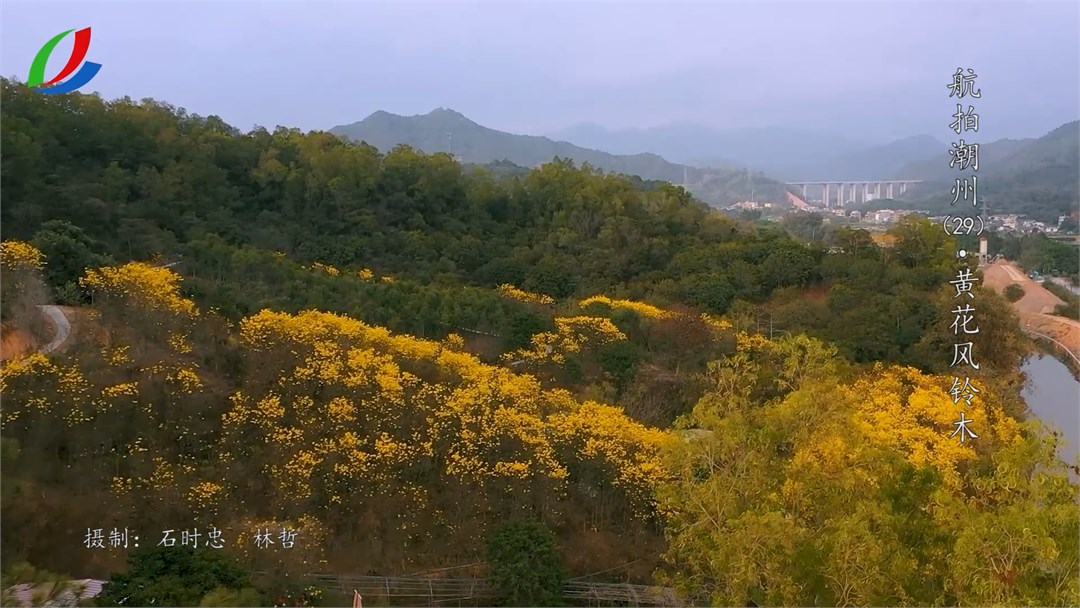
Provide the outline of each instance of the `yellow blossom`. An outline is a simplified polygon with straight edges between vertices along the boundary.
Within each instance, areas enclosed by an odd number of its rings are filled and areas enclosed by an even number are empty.
[[[157,267],[137,262],[132,262],[121,266],[87,270],[86,276],[79,280],[81,284],[104,296],[131,299],[140,305],[150,309],[167,311],[178,316],[189,317],[197,316],[198,312],[193,302],[180,296],[179,287],[180,276],[168,268]]]
[[[527,303],[546,305],[550,305],[555,302],[550,296],[521,290],[510,284],[502,284],[497,287],[497,292],[502,296],[522,302]]]
[[[0,270],[8,271],[23,270],[41,270],[44,265],[44,257],[41,251],[28,243],[21,241],[2,241],[0,245]]]

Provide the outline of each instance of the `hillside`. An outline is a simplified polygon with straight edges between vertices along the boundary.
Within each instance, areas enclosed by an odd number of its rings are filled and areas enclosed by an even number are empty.
[[[643,152],[626,155],[613,154],[539,136],[510,134],[485,127],[452,110],[439,108],[425,115],[405,117],[379,111],[356,123],[334,127],[330,132],[358,142],[365,142],[386,153],[398,145],[406,145],[427,153],[450,152],[464,163],[478,164],[505,161],[524,167],[534,167],[557,158],[568,159],[578,164],[587,164],[603,171],[640,177],[645,180],[660,180],[680,185],[685,181],[693,193],[708,203],[722,206],[751,198],[751,189],[745,170],[701,168],[672,163],[655,154]],[[785,200],[783,184],[759,174],[754,180],[753,191],[758,198],[780,202]]]
[[[954,179],[957,172],[954,168],[948,167],[949,159],[950,143],[941,143],[937,150],[930,151],[918,158],[910,160],[907,164],[886,177],[892,179],[921,179],[935,182],[939,184],[944,181]],[[980,145],[980,172],[983,166],[989,168],[1002,162],[1025,147],[1034,142],[1037,138],[1025,139],[1002,139]]]
[[[876,180],[891,179],[898,170],[917,160],[922,160],[947,148],[946,144],[930,136],[922,135],[902,139],[878,146],[874,146],[826,159],[817,166],[804,169],[806,175],[817,175],[820,180],[830,179],[849,180]]]
[[[557,589],[565,579],[664,585],[685,605],[1075,605],[1080,597],[1070,565],[1080,557],[1076,503],[1080,490],[1065,474],[1052,435],[1025,417],[1018,366],[1030,347],[1006,301],[979,287],[979,369],[968,371],[981,396],[963,410],[980,438],[962,445],[951,436],[957,414],[948,359],[956,243],[928,221],[909,216],[890,229],[891,248],[876,247],[867,232],[843,227],[829,234],[836,249],[791,238],[779,226],[743,224],[707,207],[676,186],[604,173],[563,160],[524,170],[507,163],[467,169],[448,157],[398,146],[387,153],[322,132],[238,130],[217,118],[194,115],[165,103],[84,95],[47,96],[4,80],[0,105],[4,239],[0,246],[0,322],[21,325],[43,301],[78,305],[93,322],[61,351],[13,358],[1,364],[4,533],[0,561],[110,580],[102,595],[112,605],[313,605],[281,599],[309,587],[312,570],[355,576],[504,576]],[[163,530],[223,533],[221,549],[88,547],[96,526],[131,530],[159,544]],[[991,588],[970,582],[974,568],[1011,559],[1019,568]],[[225,591],[251,590],[258,598],[223,602],[215,577],[227,569]],[[546,596],[524,605],[560,604]]]
[[[1000,140],[980,145],[979,196],[985,201],[992,213],[1020,213],[1047,222],[1056,223],[1058,216],[1072,214],[1080,205],[1080,177],[1076,169],[1080,162],[1080,120],[1063,125],[1039,138],[1022,140]],[[960,172],[948,166],[949,158],[947,145],[937,156],[910,165],[895,175],[900,179],[922,174],[927,182],[910,191],[903,199],[910,208],[945,209],[952,200],[946,197]]]

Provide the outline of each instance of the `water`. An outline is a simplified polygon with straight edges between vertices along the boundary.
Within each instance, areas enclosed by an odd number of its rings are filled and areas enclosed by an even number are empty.
[[[1029,384],[1023,395],[1032,413],[1048,426],[1055,427],[1062,432],[1066,444],[1061,449],[1061,454],[1066,463],[1074,464],[1080,445],[1080,385],[1065,365],[1050,355],[1035,354],[1020,368],[1028,375]]]

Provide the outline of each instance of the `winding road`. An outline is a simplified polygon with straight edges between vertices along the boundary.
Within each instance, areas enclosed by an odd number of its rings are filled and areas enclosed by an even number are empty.
[[[39,305],[39,309],[51,320],[55,328],[55,332],[51,341],[43,346],[40,351],[47,354],[53,352],[63,345],[70,335],[71,329],[71,324],[65,313],[58,306],[52,305]]]

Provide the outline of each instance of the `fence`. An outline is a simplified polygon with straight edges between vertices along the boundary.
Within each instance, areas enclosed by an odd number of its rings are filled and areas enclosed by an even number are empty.
[[[1025,324],[1022,328],[1023,331],[1031,335],[1049,342],[1068,355],[1071,360],[1071,364],[1066,360],[1066,366],[1072,370],[1074,374],[1080,374],[1080,358],[1067,346],[1061,342],[1047,335],[1035,331],[1031,329]]]
[[[359,576],[328,574],[316,574],[304,577],[317,587],[350,595],[355,589],[363,598],[381,598],[408,605],[442,606],[451,603],[477,603],[486,601],[490,604],[496,597],[486,580],[481,578],[444,578]],[[564,584],[564,599],[574,603],[595,606],[618,604],[636,606],[672,607],[680,605],[673,589],[639,585],[570,581]]]

